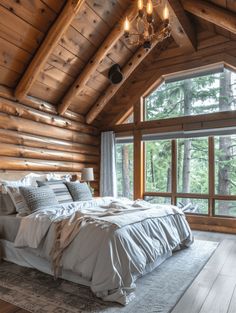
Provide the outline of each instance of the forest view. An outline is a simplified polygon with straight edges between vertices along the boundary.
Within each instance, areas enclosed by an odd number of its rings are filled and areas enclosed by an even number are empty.
[[[145,120],[163,119],[173,117],[211,113],[219,111],[225,111],[236,110],[236,74],[224,69],[224,72],[163,84],[160,86],[145,99]],[[209,167],[208,152],[209,146],[207,137],[198,138],[176,139],[177,155],[177,193],[186,194],[203,194],[203,199],[198,199],[181,197],[177,198],[177,204],[184,205],[191,203],[191,207],[195,208],[195,213],[208,214],[208,203],[207,196],[209,192]],[[171,193],[172,170],[172,145],[171,140],[165,140],[145,141],[145,170],[146,174],[145,187],[145,192],[167,192]],[[215,195],[236,195],[236,135],[218,136],[214,138],[215,170]],[[132,198],[133,170],[133,146],[123,144],[123,146],[117,147],[117,165],[118,187],[119,195],[126,196]],[[218,215],[225,215],[236,216],[236,201],[215,200],[215,213]],[[167,203],[170,203],[170,197],[163,198],[159,197],[147,197],[147,201]]]

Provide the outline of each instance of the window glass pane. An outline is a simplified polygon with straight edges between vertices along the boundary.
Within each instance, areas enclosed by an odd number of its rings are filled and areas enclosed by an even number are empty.
[[[216,73],[209,75],[187,79],[180,80],[175,82],[165,83],[161,84],[158,88],[145,98],[145,120],[149,120],[162,119],[181,116],[185,116],[203,114],[221,111],[228,111],[236,109],[236,74],[230,71],[225,69],[223,73]],[[222,101],[222,99],[228,99],[228,101]]]
[[[202,214],[208,214],[208,199],[204,199],[186,198],[178,198],[177,201],[177,205],[179,208],[183,208],[186,207],[184,211],[185,213]]]
[[[203,138],[185,139],[181,139],[177,140],[177,184],[178,184],[177,188],[178,192],[183,193],[191,193],[204,194],[208,193],[208,180],[209,182],[208,173],[208,138]]]
[[[227,216],[236,217],[236,201],[230,200],[215,200],[215,215]]]
[[[230,136],[223,136],[215,137],[215,193],[221,195],[236,195],[236,135],[232,135]]]
[[[145,195],[144,200],[154,204],[171,204],[171,198],[169,197],[153,196],[146,196]]]
[[[118,196],[125,197],[127,197],[131,199],[133,198],[133,143],[117,143],[116,146],[116,160],[117,182]]]
[[[134,121],[134,117],[132,112],[131,115],[122,123],[124,124],[133,123]]]
[[[161,140],[159,141],[149,141],[145,142],[145,156],[146,160],[145,164],[146,178],[146,191],[153,192],[151,191],[158,192],[171,192],[171,160],[172,156],[171,151],[171,140]]]

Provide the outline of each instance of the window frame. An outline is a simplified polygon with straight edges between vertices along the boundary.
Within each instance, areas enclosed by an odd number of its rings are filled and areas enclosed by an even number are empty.
[[[172,157],[171,160],[172,171],[171,180],[171,192],[146,192],[146,185],[144,181],[144,190],[143,197],[149,196],[158,197],[170,197],[172,205],[177,205],[177,198],[208,199],[208,214],[199,214],[190,213],[186,212],[187,215],[200,216],[204,216],[222,218],[235,218],[228,215],[215,215],[215,200],[231,200],[236,201],[236,195],[219,195],[215,193],[215,147],[214,136],[208,136],[208,193],[204,194],[194,193],[181,193],[177,191],[177,139],[172,139],[171,142],[172,147],[171,150]],[[145,157],[146,155],[146,146],[144,140],[144,177],[146,177],[145,167],[146,163]]]

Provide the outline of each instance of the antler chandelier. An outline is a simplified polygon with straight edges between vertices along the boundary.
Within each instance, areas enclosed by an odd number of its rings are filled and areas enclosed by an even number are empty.
[[[138,15],[136,21],[136,30],[131,32],[130,27],[130,22],[126,16],[124,24],[124,36],[126,40],[129,45],[141,46],[142,44],[145,49],[150,49],[153,41],[161,42],[162,41],[171,35],[171,29],[169,21],[169,11],[166,5],[163,11],[163,20],[156,30],[154,23],[153,8],[158,5],[158,1],[147,0],[144,4],[144,0],[138,0],[137,3],[138,11]]]

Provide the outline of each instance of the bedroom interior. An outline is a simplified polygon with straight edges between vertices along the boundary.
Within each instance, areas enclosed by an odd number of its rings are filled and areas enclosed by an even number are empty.
[[[236,0],[0,0],[0,313],[52,312],[75,313],[83,312],[112,313],[156,312],[165,313],[236,313],[236,173]]]

